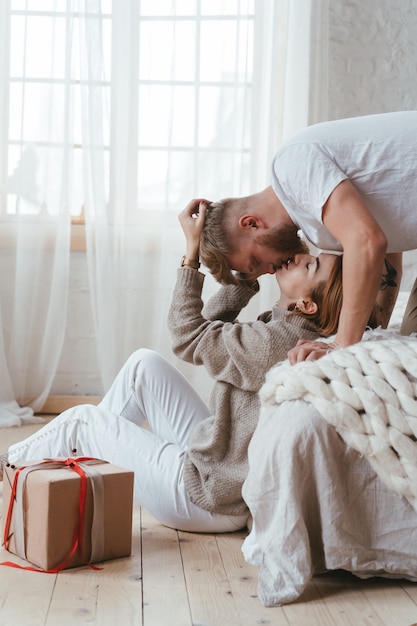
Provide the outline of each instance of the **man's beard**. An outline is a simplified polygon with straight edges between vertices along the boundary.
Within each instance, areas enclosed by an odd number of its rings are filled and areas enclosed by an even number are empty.
[[[291,258],[297,254],[309,254],[310,252],[306,243],[300,238],[296,227],[291,225],[280,227],[276,227],[269,229],[267,233],[261,234],[256,237],[255,242],[262,246],[273,250],[281,255],[283,259]]]

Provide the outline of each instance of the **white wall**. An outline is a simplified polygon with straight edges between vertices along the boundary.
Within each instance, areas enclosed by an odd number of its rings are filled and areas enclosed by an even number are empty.
[[[333,119],[403,109],[417,109],[417,0],[329,0],[329,96],[328,103],[329,119]],[[97,364],[94,346],[94,333],[91,316],[84,254],[78,252],[72,254],[71,290],[65,343],[58,371],[51,393],[55,395],[64,394],[102,394],[102,389],[97,370]],[[417,271],[417,253],[406,253],[403,289],[409,288]],[[206,397],[208,390],[207,385],[203,384],[200,393]]]
[[[329,117],[333,119],[374,113],[417,108],[417,86],[416,81],[417,59],[417,0],[329,0],[329,17],[330,33],[329,56]]]
[[[329,119],[338,119],[346,117],[399,110],[417,110],[417,0],[329,0],[329,19],[330,40],[329,47],[329,98],[328,105]],[[404,255],[404,266],[402,289],[409,289],[417,275],[417,253],[413,251]]]

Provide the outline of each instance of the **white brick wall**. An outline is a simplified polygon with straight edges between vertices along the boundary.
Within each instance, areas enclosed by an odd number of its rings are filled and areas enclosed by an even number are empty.
[[[329,46],[329,118],[332,119],[399,110],[417,110],[417,0],[331,0],[329,12],[330,41]],[[402,288],[409,289],[417,275],[417,251],[404,254],[404,268]]]
[[[328,107],[330,119],[402,109],[417,109],[417,0],[329,0],[329,27],[330,31],[329,54],[329,96]],[[71,288],[68,324],[65,343],[59,368],[52,390],[52,394],[101,394],[102,390],[97,371],[97,364],[94,346],[94,337],[88,293],[85,260],[81,253],[74,253],[72,259]],[[403,288],[409,288],[417,271],[417,253],[406,253]]]
[[[350,116],[404,109],[417,109],[417,88],[415,79],[417,67],[417,0],[331,0],[329,17],[330,31],[329,62],[330,79],[329,84],[329,104],[330,116],[335,119]]]

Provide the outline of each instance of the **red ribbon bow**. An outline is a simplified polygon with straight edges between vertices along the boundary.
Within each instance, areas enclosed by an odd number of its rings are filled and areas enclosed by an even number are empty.
[[[71,549],[67,558],[61,563],[53,568],[45,570],[29,566],[22,566],[9,561],[0,563],[0,565],[10,566],[15,568],[46,573],[57,573],[64,570],[78,549],[78,547],[86,565],[95,570],[99,570],[103,569],[92,564],[83,556],[82,541],[85,523],[85,514],[87,490],[87,475],[80,463],[89,461],[104,462],[90,457],[70,457],[66,459],[46,459],[35,466],[34,469],[41,469],[43,465],[57,464],[62,467],[66,466],[79,475],[81,479],[80,483],[79,502],[79,519],[75,530]],[[15,474],[11,492],[9,506],[4,528],[3,543],[6,550],[9,544],[10,538],[9,534],[13,508],[16,497],[17,486],[20,473],[29,466],[24,466],[17,469]]]

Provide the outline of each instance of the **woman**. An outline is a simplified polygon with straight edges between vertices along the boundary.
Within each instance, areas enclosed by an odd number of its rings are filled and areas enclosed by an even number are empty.
[[[338,313],[337,306],[330,311],[323,303],[323,298],[339,292],[341,283],[341,258],[333,255],[299,255],[275,272],[281,294],[273,309],[252,322],[242,323],[235,321],[237,315],[259,289],[257,280],[248,281],[240,277],[237,285],[222,286],[204,308],[201,298],[204,276],[198,269],[198,248],[204,214],[202,210],[200,216],[192,219],[181,214],[180,219],[186,238],[186,255],[179,269],[168,317],[174,352],[185,361],[205,366],[215,382],[209,408],[202,401],[184,377],[160,355],[147,349],[137,350],[127,361],[98,407],[87,405],[70,408],[27,439],[10,447],[8,454],[9,462],[14,463],[54,456],[88,455],[102,458],[112,463],[135,471],[135,498],[161,523],[182,530],[197,532],[231,532],[246,526],[249,512],[241,494],[241,488],[248,471],[247,449],[258,420],[259,402],[257,393],[264,381],[265,374],[277,361],[285,359],[288,351],[300,339],[313,339],[333,332]]]

